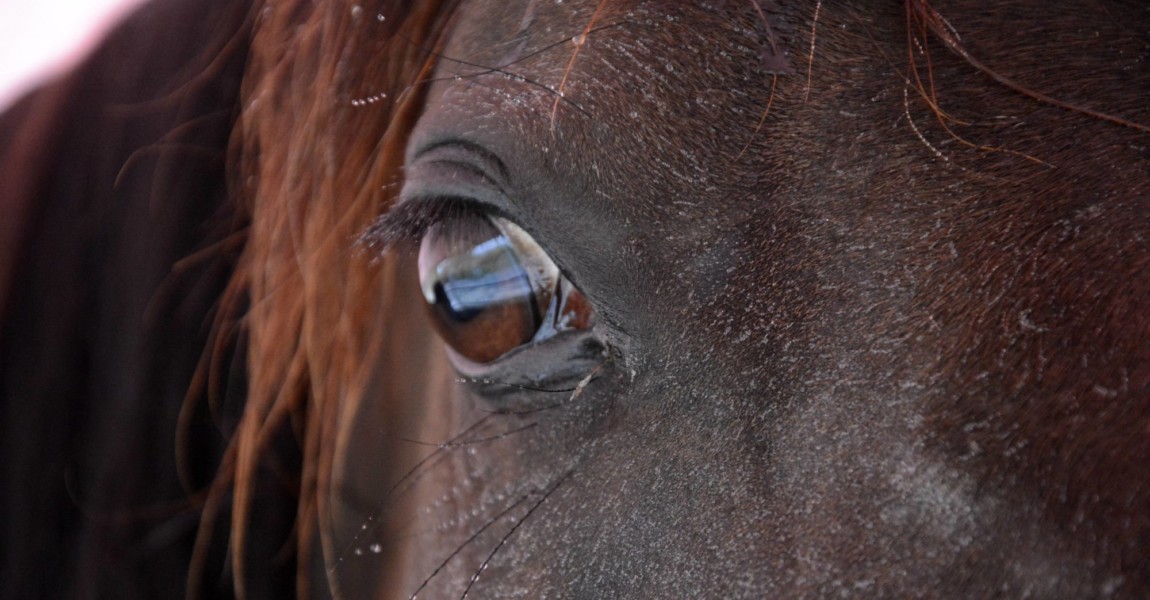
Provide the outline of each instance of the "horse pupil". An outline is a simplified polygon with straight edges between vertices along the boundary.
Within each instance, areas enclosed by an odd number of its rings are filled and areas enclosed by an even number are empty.
[[[449,320],[462,324],[472,320],[482,312],[482,308],[464,308],[460,310],[454,309],[442,282],[437,282],[434,287],[435,299],[435,306],[442,311]]]

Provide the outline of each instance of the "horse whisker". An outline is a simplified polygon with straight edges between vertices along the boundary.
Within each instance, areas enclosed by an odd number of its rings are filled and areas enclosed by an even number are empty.
[[[447,442],[437,445],[435,450],[420,460],[389,488],[375,508],[366,518],[363,525],[338,555],[335,564],[328,568],[329,575],[334,572],[360,542],[363,536],[369,529],[368,524],[378,522],[380,517],[402,490],[406,491],[407,487],[419,481],[421,476],[421,471],[425,471],[435,464],[430,464],[447,456],[448,451],[462,445],[451,445],[461,437],[479,428],[490,419],[493,415],[484,415]]]
[[[736,157],[734,162],[738,162],[745,153],[750,147],[760,132],[770,111],[775,95],[775,91],[778,78],[778,74],[772,74],[772,81],[767,104],[751,137]]]
[[[811,30],[811,40],[808,61],[807,79],[804,100],[804,102],[808,102],[811,88],[814,56],[816,44],[817,25],[822,5],[822,0],[817,0]]]
[[[530,491],[508,506],[499,513],[490,519],[474,532],[459,546],[444,559],[409,597],[409,600],[415,600],[418,594],[429,585],[431,581],[453,559],[465,548],[479,537],[485,531],[513,510],[522,504],[533,495],[541,493],[538,489]]]
[[[464,600],[482,573],[499,550],[505,545],[508,540],[559,487],[564,482],[573,475],[574,471],[572,470],[560,477],[524,515],[520,520],[515,523],[483,561],[474,573],[459,600]]]
[[[519,416],[554,409],[576,400],[587,386],[611,359],[609,357],[599,363],[580,380],[575,387],[568,390],[537,390],[545,392],[571,391],[570,395],[563,401],[525,411],[498,410],[489,412],[467,427],[448,441],[436,443],[404,438],[404,441],[420,445],[433,446],[435,450],[420,460],[395,483],[384,495],[382,500],[366,519],[365,524],[355,535],[338,557],[335,564],[329,568],[329,573],[333,572],[359,543],[368,528],[367,524],[376,522],[405,485],[411,485],[419,481],[417,474],[434,466],[432,462],[444,458],[450,450],[476,444],[499,440],[535,427],[539,424],[535,421],[521,427],[486,437],[464,440],[459,439],[480,428],[496,415],[514,415]]]
[[[506,409],[490,411],[490,415],[526,415],[558,408],[576,400],[587,386],[609,361],[610,356],[594,368],[582,379],[578,383],[571,391],[571,395],[564,400],[554,403],[527,410],[516,410]]]
[[[475,439],[434,443],[405,438],[403,440],[414,444],[445,449],[482,443],[500,440],[512,435],[528,430],[538,425],[536,421],[524,426],[487,437]]]

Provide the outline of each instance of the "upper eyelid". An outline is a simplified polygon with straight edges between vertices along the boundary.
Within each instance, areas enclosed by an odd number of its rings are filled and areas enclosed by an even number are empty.
[[[510,172],[505,162],[496,154],[481,144],[455,136],[439,138],[417,146],[408,158],[407,177],[398,203],[372,223],[359,238],[360,243],[374,250],[383,251],[402,244],[417,243],[429,227],[452,215],[497,216],[516,222],[501,206],[499,200],[507,198],[507,186]],[[433,182],[448,175],[454,184],[446,187],[438,183],[420,185],[424,180]],[[473,178],[469,184],[459,188],[460,176],[465,174]],[[480,197],[486,197],[491,201],[483,201]],[[414,183],[416,191],[411,192]]]
[[[454,151],[462,152],[466,158],[471,160],[451,162],[478,162],[470,166],[479,170],[496,184],[501,187],[509,181],[511,174],[506,164],[498,155],[482,145],[462,138],[448,138],[430,143],[417,149],[411,159],[412,165],[424,160],[429,155],[433,156],[437,153],[450,155]],[[489,173],[478,167],[489,167],[493,173]]]

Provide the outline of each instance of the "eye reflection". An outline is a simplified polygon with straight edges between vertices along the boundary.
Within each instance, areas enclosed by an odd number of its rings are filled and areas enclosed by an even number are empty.
[[[564,330],[591,328],[592,317],[589,303],[560,273],[553,261],[529,235],[516,225],[502,218],[468,215],[449,218],[430,227],[422,239],[419,256],[421,286],[435,329],[454,350],[467,359],[481,363],[490,362],[525,344],[546,339]]]

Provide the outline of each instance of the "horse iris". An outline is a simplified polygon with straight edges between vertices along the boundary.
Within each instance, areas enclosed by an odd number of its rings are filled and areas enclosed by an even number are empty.
[[[445,220],[430,227],[423,237],[419,257],[421,287],[436,330],[453,349],[465,358],[480,363],[490,362],[527,343],[544,339],[564,329],[584,329],[590,326],[589,304],[565,281],[553,261],[531,237],[514,223],[498,217],[460,216]]]

